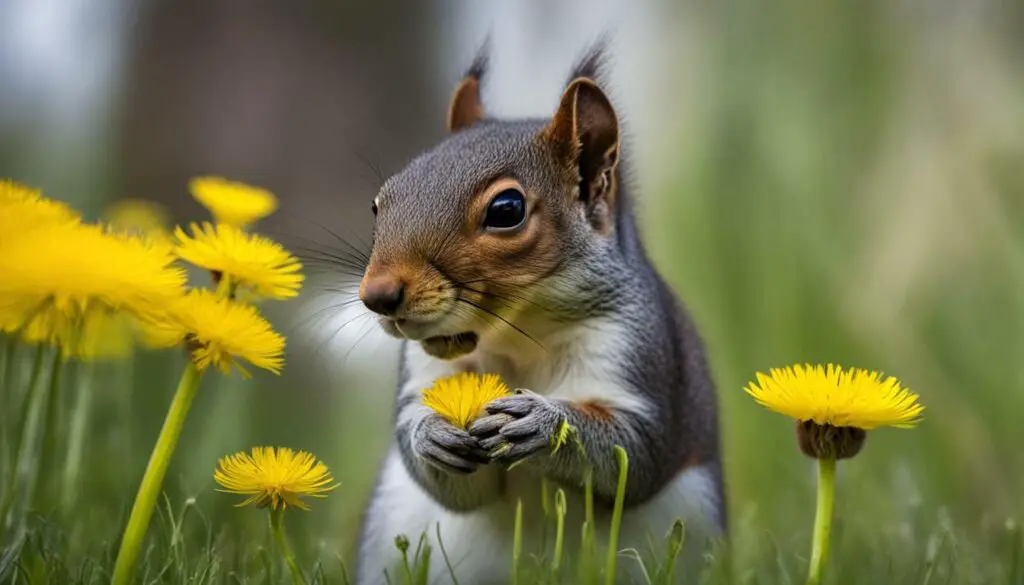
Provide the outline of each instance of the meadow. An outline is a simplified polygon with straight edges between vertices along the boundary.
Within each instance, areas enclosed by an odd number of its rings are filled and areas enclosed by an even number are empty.
[[[795,363],[836,363],[891,373],[920,396],[924,418],[915,428],[872,430],[860,455],[839,465],[827,584],[1024,585],[1024,433],[1020,421],[1024,404],[1024,185],[1019,162],[1024,159],[1024,87],[1013,19],[996,16],[929,21],[902,20],[887,3],[841,3],[813,9],[795,0],[768,14],[753,3],[725,3],[703,15],[702,34],[664,59],[698,61],[690,77],[666,80],[664,106],[677,114],[638,164],[644,192],[639,211],[654,262],[688,306],[704,336],[720,399],[729,511],[729,541],[699,560],[700,584],[779,585],[805,583],[811,546],[816,483],[815,464],[798,450],[792,421],[758,406],[743,390],[758,372]],[[347,583],[359,521],[389,436],[396,364],[393,348],[369,337],[365,319],[345,338],[327,306],[351,299],[351,282],[315,259],[345,250],[330,233],[335,219],[288,209],[289,193],[277,192],[283,207],[267,234],[301,257],[306,278],[299,298],[265,303],[264,315],[288,341],[280,376],[251,367],[253,379],[212,371],[203,377],[172,459],[135,569],[138,584],[282,584],[291,580],[263,510],[235,507],[244,497],[219,492],[213,475],[220,457],[265,444],[306,450],[325,463],[340,486],[306,511],[288,510],[283,523],[298,565],[310,583]],[[53,392],[49,408],[27,400],[37,349],[10,336],[3,337],[0,407],[0,501],[10,501],[9,514],[0,519],[0,583],[109,584],[140,480],[189,356],[185,351],[136,346],[116,359],[68,360],[56,385],[50,386],[53,349],[41,353],[39,388]],[[75,185],[81,172],[83,189],[46,189],[46,196],[73,203],[88,220],[109,219],[118,201],[103,175],[85,155],[53,183]],[[554,541],[543,557],[518,559],[519,583],[575,583],[581,571],[604,583],[607,551],[599,550],[577,570],[551,578]],[[1,176],[46,178],[52,172],[44,151],[35,165],[21,164],[20,143],[3,142]],[[653,584],[668,564],[674,535],[670,535],[644,559]],[[393,584],[419,583],[424,553],[410,533],[410,571],[390,576]],[[191,267],[187,277],[196,286],[215,286],[208,272]],[[198,204],[191,215],[172,214],[166,224],[207,220]],[[168,186],[183,202],[191,197],[183,184]],[[631,551],[617,555],[618,566],[637,562]],[[430,563],[444,563],[442,550],[430,550]],[[51,434],[36,433],[45,420]]]

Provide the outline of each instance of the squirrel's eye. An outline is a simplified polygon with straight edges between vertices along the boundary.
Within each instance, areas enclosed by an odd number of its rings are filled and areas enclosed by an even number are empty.
[[[372,202],[371,210],[374,215],[377,215],[378,209],[377,198],[375,198]]]
[[[524,195],[516,189],[506,189],[493,198],[487,210],[486,217],[484,223],[485,227],[503,230],[515,228],[522,224],[525,219],[526,211],[526,203]]]

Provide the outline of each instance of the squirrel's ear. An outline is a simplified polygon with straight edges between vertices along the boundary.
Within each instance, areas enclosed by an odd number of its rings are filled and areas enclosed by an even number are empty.
[[[466,76],[456,89],[450,103],[447,118],[447,127],[450,132],[455,132],[471,125],[483,119],[484,113],[480,97],[479,84],[479,79],[471,76]]]
[[[484,109],[482,103],[480,89],[481,81],[485,74],[488,67],[490,42],[488,38],[479,50],[473,62],[465,76],[456,89],[450,101],[447,118],[447,127],[450,132],[454,132],[470,126],[484,118]]]
[[[581,182],[580,197],[589,201],[604,196],[610,197],[614,188],[614,169],[618,161],[619,145],[619,134],[617,116],[611,103],[602,90],[590,78],[578,78],[570,83],[551,122],[543,132],[556,153],[565,163],[578,165]]]

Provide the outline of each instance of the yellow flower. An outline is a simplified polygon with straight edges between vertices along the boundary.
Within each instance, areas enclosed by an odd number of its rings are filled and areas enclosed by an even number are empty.
[[[465,429],[482,413],[486,404],[493,400],[510,394],[509,389],[496,374],[481,375],[465,372],[436,380],[433,386],[423,392],[423,403],[438,413],[456,427]]]
[[[39,226],[64,223],[78,223],[79,215],[65,204],[45,198],[38,189],[34,189],[8,179],[0,180],[0,243],[11,240],[22,233],[30,232]]]
[[[203,289],[194,289],[179,301],[166,320],[147,325],[150,344],[166,347],[186,340],[192,352],[193,360],[199,370],[204,370],[212,365],[218,367],[223,373],[230,373],[232,366],[236,367],[245,378],[250,376],[240,362],[244,360],[255,366],[278,374],[282,366],[285,341],[259,313],[255,307],[225,298],[211,291]]]
[[[140,318],[150,318],[175,302],[184,293],[185,271],[172,265],[175,259],[170,248],[130,235],[111,233],[96,225],[59,223],[38,226],[13,238],[0,240],[0,329],[10,332],[17,331],[28,341],[54,343],[64,346],[73,345],[80,337],[81,327],[98,313],[125,311]]]
[[[217,222],[243,228],[249,224],[265,217],[277,210],[277,198],[268,190],[216,177],[198,177],[189,181],[189,188],[194,198],[211,212]]]
[[[125,199],[114,203],[105,212],[106,221],[111,227],[151,238],[163,243],[169,243],[170,235],[167,229],[168,219],[168,213],[164,207],[154,202],[136,199]]]
[[[237,228],[227,225],[212,226],[209,222],[202,225],[190,224],[191,238],[180,226],[175,233],[178,243],[176,251],[179,257],[197,266],[213,271],[223,278],[229,279],[230,284],[244,287],[263,297],[281,299],[297,296],[302,283],[301,263],[277,243],[261,236],[247,233]]]
[[[806,365],[771,370],[769,375],[757,373],[757,384],[751,383],[745,390],[760,404],[774,411],[801,421],[812,421],[818,425],[829,425],[833,427],[851,427],[864,430],[885,426],[908,428],[916,425],[924,408],[917,402],[918,396],[901,386],[897,379],[861,369],[844,370],[838,366],[830,364],[826,367]]]
[[[336,488],[338,484],[330,485],[334,480],[327,467],[312,455],[304,451],[294,452],[289,448],[257,447],[252,449],[251,455],[243,452],[221,458],[219,462],[219,469],[215,470],[214,478],[224,489],[220,491],[250,496],[237,506],[254,505],[258,507],[286,508],[291,506],[309,510],[300,497],[313,497],[324,498],[328,492]]]

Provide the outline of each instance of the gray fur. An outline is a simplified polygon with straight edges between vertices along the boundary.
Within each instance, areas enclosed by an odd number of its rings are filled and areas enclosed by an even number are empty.
[[[718,498],[712,521],[724,530],[726,517],[719,451],[717,400],[697,330],[684,309],[648,259],[634,217],[622,152],[615,173],[618,187],[611,212],[614,227],[609,235],[597,234],[587,217],[592,211],[579,196],[579,176],[559,162],[539,136],[551,120],[541,119],[504,121],[487,119],[451,135],[383,184],[374,238],[386,234],[388,248],[375,253],[398,255],[414,251],[453,282],[463,281],[470,272],[449,238],[438,236],[460,231],[470,196],[500,177],[511,177],[549,203],[544,212],[554,213],[559,235],[558,266],[528,290],[516,290],[522,313],[550,328],[608,321],[624,326],[623,350],[612,357],[613,383],[644,403],[642,412],[609,407],[606,418],[591,416],[572,403],[543,395],[538,387],[493,402],[467,432],[455,428],[420,405],[415,394],[401,394],[396,407],[396,446],[408,471],[420,488],[445,508],[464,514],[503,497],[505,468],[519,463],[575,491],[580,488],[590,465],[597,503],[610,507],[619,474],[612,447],[622,445],[630,457],[626,499],[627,508],[646,503],[687,467],[701,465],[713,470]],[[554,451],[551,440],[564,420],[574,427],[581,450],[570,443]],[[400,388],[413,375],[403,360]],[[593,56],[578,69],[596,68],[600,59]]]

